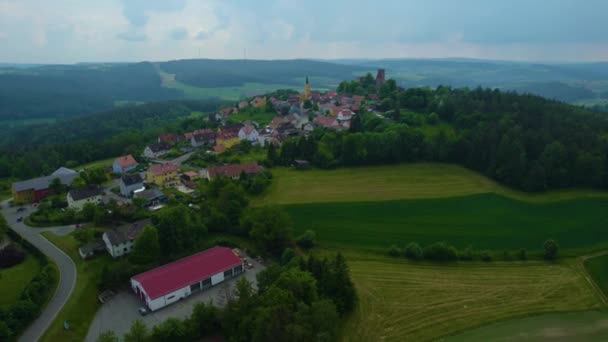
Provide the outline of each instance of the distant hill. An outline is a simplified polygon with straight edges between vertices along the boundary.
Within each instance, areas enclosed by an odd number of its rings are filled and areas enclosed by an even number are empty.
[[[455,87],[488,87],[527,92],[562,101],[590,105],[603,105],[603,99],[608,99],[608,63],[568,64],[547,64],[455,59],[419,59],[345,60],[322,61],[318,60],[226,60],[192,59],[150,63],[87,63],[71,65],[30,65],[8,64],[0,65],[0,121],[5,125],[51,119],[59,119],[86,115],[124,105],[174,99],[221,99],[234,101],[247,96],[266,93],[282,88],[300,89],[306,76],[310,77],[314,89],[335,88],[340,82],[379,68],[387,68],[387,77],[394,78],[404,87],[448,85]]]
[[[395,78],[401,86],[407,87],[449,85],[453,87],[475,87],[480,86],[522,92],[527,92],[549,98],[567,102],[583,102],[597,99],[606,98],[608,89],[608,63],[559,64],[526,63],[520,62],[492,61],[469,59],[396,59],[362,60],[334,60],[345,65],[354,65],[366,67],[372,69],[379,67],[386,68],[388,77]]]

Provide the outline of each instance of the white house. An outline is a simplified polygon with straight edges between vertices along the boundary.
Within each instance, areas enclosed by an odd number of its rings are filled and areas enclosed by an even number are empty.
[[[244,269],[242,260],[231,248],[217,246],[140,274],[131,277],[131,286],[136,295],[141,299],[150,310],[155,311],[189,296],[193,293],[204,290],[243,273]]]
[[[155,159],[169,152],[170,148],[167,144],[163,143],[156,143],[154,144],[148,145],[144,150],[143,155],[148,158],[153,159]]]
[[[259,132],[257,131],[253,125],[246,125],[240,129],[238,133],[239,139],[240,140],[246,140],[252,143],[258,142],[257,141],[259,136]]]
[[[148,219],[117,227],[104,232],[102,239],[104,241],[106,249],[110,255],[114,258],[130,253],[134,246],[134,241],[146,225],[150,225],[151,221]]]
[[[74,209],[79,210],[83,209],[84,205],[88,203],[97,204],[101,203],[102,198],[101,196],[102,194],[100,189],[96,186],[91,186],[78,189],[73,189],[68,192],[67,197],[68,207]]]
[[[129,198],[133,196],[133,192],[137,190],[144,189],[143,179],[140,174],[131,174],[123,176],[119,181],[120,191],[121,195]]]

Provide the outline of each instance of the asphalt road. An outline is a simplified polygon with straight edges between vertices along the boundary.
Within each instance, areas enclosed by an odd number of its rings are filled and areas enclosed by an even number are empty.
[[[56,263],[59,269],[59,283],[56,291],[48,304],[41,314],[25,331],[21,336],[18,341],[30,342],[38,340],[46,330],[69,298],[75,286],[77,273],[75,265],[71,258],[39,234],[44,231],[52,231],[61,235],[67,234],[74,229],[70,226],[66,226],[43,228],[34,228],[26,226],[23,222],[17,222],[17,218],[21,216],[25,217],[34,211],[31,206],[25,206],[26,210],[18,213],[16,207],[10,208],[7,201],[1,202],[2,208],[2,212],[8,223],[11,227]]]

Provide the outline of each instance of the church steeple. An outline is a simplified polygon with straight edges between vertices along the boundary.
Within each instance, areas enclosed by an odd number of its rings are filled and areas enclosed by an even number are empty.
[[[310,97],[311,89],[308,75],[307,75],[305,80],[304,91],[302,94],[302,100],[305,100],[309,98]]]

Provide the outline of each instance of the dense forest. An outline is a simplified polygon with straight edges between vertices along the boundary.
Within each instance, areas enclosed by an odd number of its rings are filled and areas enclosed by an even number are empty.
[[[194,111],[214,111],[227,103],[210,99],[209,101],[173,101],[154,103],[137,106],[122,107],[111,111],[67,120],[54,124],[29,126],[11,130],[0,135],[0,177],[10,177],[25,178],[47,174],[62,165],[70,167],[89,162],[118,156],[127,153],[139,155],[146,144],[153,142],[160,132],[199,128],[202,123],[202,119],[186,118]]]
[[[161,78],[152,63],[145,62],[133,64],[93,64],[62,66],[46,66],[23,69],[4,69],[0,74],[0,119],[62,118],[83,115],[110,109],[114,107],[117,101],[157,101],[182,97],[181,93],[175,90],[161,87]]]
[[[571,187],[608,187],[608,114],[595,112],[538,97],[487,89],[454,89],[450,87],[399,89],[391,81],[380,89],[382,101],[380,106],[392,120],[382,119],[373,115],[356,116],[349,132],[316,131],[310,138],[297,138],[284,143],[279,152],[269,152],[269,157],[273,162],[287,165],[297,158],[310,160],[320,167],[333,167],[341,165],[363,165],[421,161],[435,161],[457,163],[482,173],[512,187],[532,191]],[[350,83],[344,83],[339,88],[348,89]]]
[[[193,86],[204,87],[221,87],[240,86],[246,83],[283,84],[301,86],[306,75],[340,80],[353,78],[353,73],[367,71],[367,68],[316,61],[305,60],[219,60],[198,59],[194,60],[182,60],[160,63],[161,70],[176,75],[176,80]],[[315,86],[333,86],[333,84],[326,84],[322,82]]]

